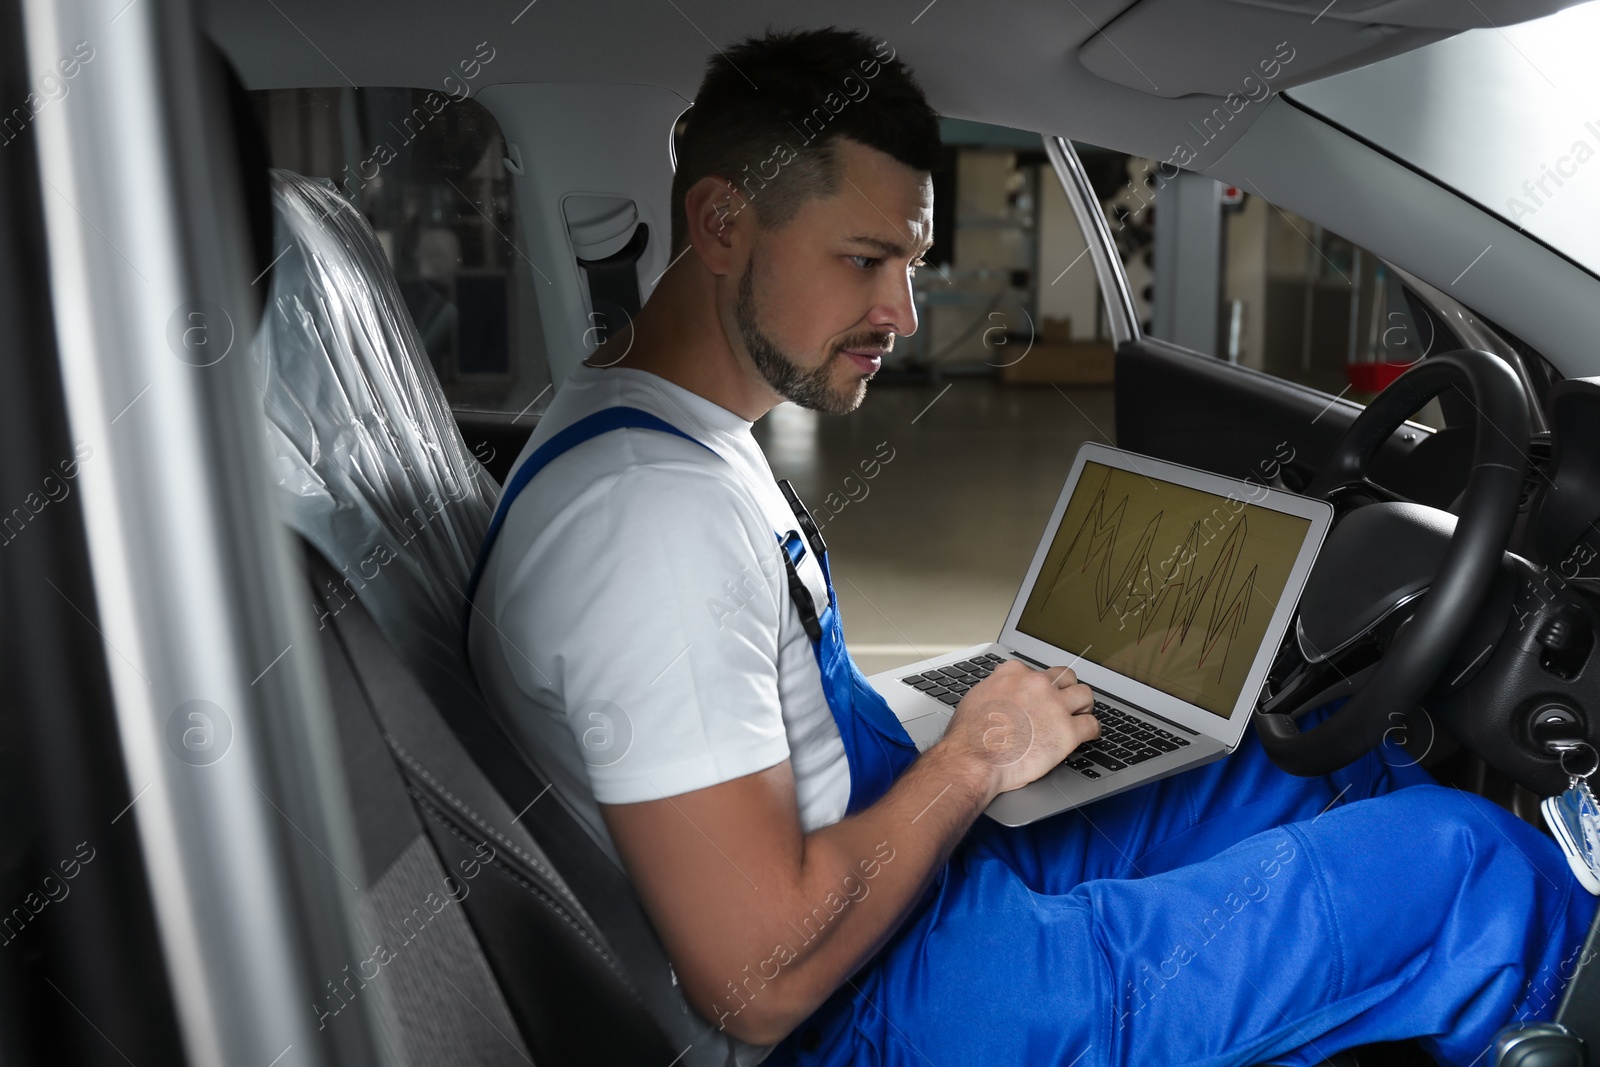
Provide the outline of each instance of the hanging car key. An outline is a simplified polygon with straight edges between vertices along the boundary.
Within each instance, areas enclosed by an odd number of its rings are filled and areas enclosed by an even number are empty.
[[[1569,865],[1580,883],[1592,894],[1600,896],[1600,805],[1587,780],[1600,770],[1600,754],[1585,743],[1580,749],[1587,751],[1593,762],[1583,775],[1574,774],[1567,766],[1567,757],[1579,748],[1562,752],[1562,768],[1570,777],[1569,788],[1561,794],[1547,798],[1541,804],[1541,811],[1556,840],[1566,855]]]

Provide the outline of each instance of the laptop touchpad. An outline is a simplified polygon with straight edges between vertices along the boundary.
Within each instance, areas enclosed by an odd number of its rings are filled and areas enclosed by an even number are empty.
[[[950,716],[940,712],[933,712],[902,722],[903,726],[919,751],[924,751],[940,739],[943,735]]]

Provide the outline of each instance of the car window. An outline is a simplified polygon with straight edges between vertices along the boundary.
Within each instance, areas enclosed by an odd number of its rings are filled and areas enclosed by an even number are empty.
[[[274,90],[253,93],[269,141],[273,165],[331,181],[368,218],[381,242],[445,394],[457,414],[522,411],[548,390],[550,379],[543,332],[507,169],[505,142],[495,118],[475,100],[447,91],[376,87]]]
[[[1184,174],[1184,180],[1205,183],[1219,216],[1216,271],[1217,299],[1214,336],[1204,340],[1174,336],[1170,318],[1159,315],[1156,267],[1161,229],[1157,222],[1163,203],[1174,202],[1168,187],[1177,170],[1155,160],[1079,145],[1079,151],[1106,214],[1148,335],[1364,404],[1410,364],[1430,352],[1434,339],[1430,320],[1416,321],[1398,276],[1373,253],[1299,215],[1272,204],[1253,191]],[[1432,403],[1415,418],[1426,425],[1443,425],[1438,405]]]
[[[1595,42],[1600,36],[1600,3],[1577,4],[1543,18],[1502,27],[1475,28],[1381,62],[1292,88],[1289,97],[1457,192],[1589,270],[1600,275],[1600,229],[1593,222],[1600,205],[1600,168],[1593,165],[1600,134],[1594,102],[1600,90],[1600,67],[1593,62]]]

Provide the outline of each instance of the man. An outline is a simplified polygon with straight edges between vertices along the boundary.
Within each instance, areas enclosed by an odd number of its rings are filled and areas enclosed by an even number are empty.
[[[920,756],[845,653],[825,564],[750,434],[752,423],[783,400],[839,415],[854,409],[893,341],[916,330],[911,277],[930,244],[938,121],[889,47],[831,29],[750,40],[713,60],[683,134],[673,189],[672,263],[636,320],[566,381],[516,466],[480,571],[468,649],[486,690],[568,796],[576,796],[630,875],[672,961],[690,1006],[742,1042],[740,1062],[805,1063],[1313,1063],[1347,1045],[1421,1034],[1446,1062],[1471,1062],[1515,1011],[1530,1012],[1594,911],[1548,840],[1498,808],[1371,757],[1325,779],[1295,780],[1272,768],[1252,741],[1226,761],[1012,832],[978,816],[994,796],[1037,779],[1098,730],[1090,692],[1070,671],[1004,663],[958,705],[944,739]]]

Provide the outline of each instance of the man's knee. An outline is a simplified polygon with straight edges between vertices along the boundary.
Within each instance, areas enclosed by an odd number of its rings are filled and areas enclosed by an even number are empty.
[[[1434,874],[1468,892],[1494,884],[1520,883],[1534,897],[1563,889],[1568,878],[1565,863],[1553,843],[1535,828],[1486,798],[1453,788],[1433,784],[1409,787],[1358,802],[1339,818],[1331,811],[1325,825],[1308,827],[1313,839],[1330,835],[1345,838],[1349,844],[1384,852],[1397,875],[1422,887]]]

